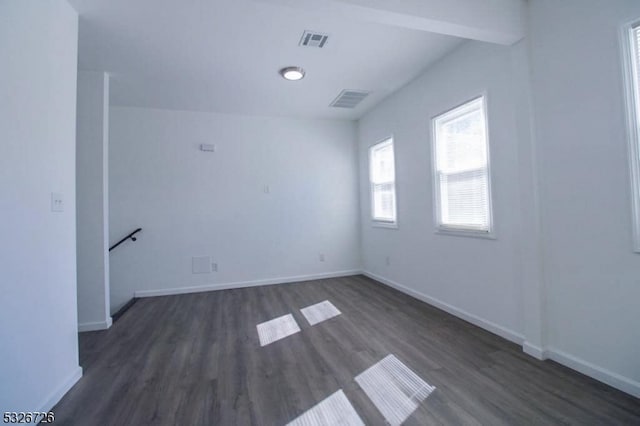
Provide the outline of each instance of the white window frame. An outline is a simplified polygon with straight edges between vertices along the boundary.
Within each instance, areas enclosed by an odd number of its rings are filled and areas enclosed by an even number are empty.
[[[398,229],[398,198],[396,182],[396,163],[395,143],[394,136],[392,135],[380,140],[369,147],[368,154],[369,189],[370,201],[370,215],[372,223],[372,226],[377,227],[393,229]],[[372,154],[375,148],[376,148],[386,144],[391,144],[392,146],[394,157],[394,178],[393,183],[394,201],[394,214],[395,220],[391,221],[374,217],[374,185],[371,178],[372,172]]]
[[[640,18],[622,26],[620,33],[623,63],[623,75],[626,106],[626,116],[630,177],[632,217],[633,247],[633,252],[640,253],[640,90],[637,77],[640,70],[636,61],[636,49],[640,49],[634,39],[634,29],[640,26]]]
[[[490,142],[489,134],[490,136],[487,102],[487,92],[483,92],[473,97],[431,117],[431,156],[433,191],[433,214],[436,234],[489,239],[496,240],[493,212],[492,180],[491,165]],[[469,228],[446,225],[442,223],[441,210],[440,186],[437,165],[437,152],[436,148],[437,134],[436,120],[453,112],[458,109],[478,100],[482,100],[482,106],[484,114],[487,163],[486,165],[487,173],[487,204],[488,230],[481,230]]]

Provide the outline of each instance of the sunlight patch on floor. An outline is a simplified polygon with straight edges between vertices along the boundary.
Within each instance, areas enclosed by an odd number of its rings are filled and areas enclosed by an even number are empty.
[[[352,426],[364,426],[363,422],[342,390],[339,390],[310,409],[286,425],[289,426],[331,426],[335,425]]]
[[[301,312],[305,317],[311,326],[312,326],[329,319],[337,316],[342,313],[330,302],[327,300],[320,303],[315,304],[301,309]]]
[[[423,380],[393,355],[389,355],[356,377],[356,381],[390,425],[401,425],[435,389]]]
[[[261,347],[265,346],[301,331],[300,328],[294,318],[291,314],[285,315],[257,325],[257,330],[259,337]]]

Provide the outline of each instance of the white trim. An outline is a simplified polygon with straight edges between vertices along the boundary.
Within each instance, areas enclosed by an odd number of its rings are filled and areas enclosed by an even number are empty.
[[[512,342],[522,345],[524,341],[524,336],[512,330],[484,319],[444,302],[402,285],[398,283],[367,271],[362,271],[363,275],[382,283],[426,303],[434,306],[475,325],[484,329]]]
[[[522,345],[524,352],[539,360],[550,359],[629,394],[640,398],[640,383],[600,367],[553,348],[544,349],[525,341],[524,336],[514,331],[477,316],[373,273],[367,271],[353,270],[347,270],[331,273],[315,274],[283,278],[197,286],[168,289],[135,291],[134,297],[149,297],[192,293],[286,283],[347,276],[362,274],[372,279],[426,303],[432,305],[514,343]],[[82,375],[82,370],[79,366],[77,376],[72,378],[49,398],[40,411],[47,411],[54,406]]]
[[[437,234],[453,236],[473,238],[477,238],[495,240],[497,239],[494,233],[485,231],[475,230],[464,228],[457,229],[452,227],[439,226],[435,232]]]
[[[398,229],[398,225],[396,220],[396,222],[384,221],[376,220],[372,220],[372,226],[377,228]]]
[[[37,411],[42,412],[47,412],[52,410],[52,409],[62,398],[78,381],[82,377],[83,371],[79,365],[46,399],[39,407]]]
[[[522,345],[523,352],[539,360],[544,360],[548,359],[548,354],[546,350],[527,341],[525,341]]]
[[[482,90],[478,95],[471,98],[430,118],[431,136],[430,150],[431,152],[431,178],[433,185],[432,195],[433,201],[433,218],[437,234],[489,239],[496,239],[495,231],[493,207],[492,178],[491,168],[490,129],[488,105],[488,94],[486,90]],[[436,149],[437,133],[435,122],[440,117],[450,114],[460,108],[481,99],[485,126],[486,159],[487,187],[487,197],[488,201],[487,206],[488,226],[488,230],[477,230],[470,228],[461,228],[457,229],[442,223],[441,214],[441,206],[439,177],[438,174]]]
[[[208,284],[204,285],[152,290],[139,290],[134,292],[134,297],[138,298],[173,295],[203,292],[219,290],[233,289],[260,286],[280,284],[331,278],[351,276],[362,274],[361,270],[356,269],[350,270],[314,274],[277,278],[216,284]]]
[[[110,315],[105,321],[93,322],[82,323],[78,324],[78,332],[96,331],[101,330],[105,330],[110,328],[112,324],[112,318]]]
[[[632,223],[633,235],[633,251],[640,253],[640,136],[639,131],[640,123],[637,122],[638,113],[637,109],[640,104],[640,99],[636,99],[637,95],[637,91],[635,78],[635,73],[640,71],[635,69],[634,44],[632,40],[633,27],[640,22],[637,20],[622,25],[619,33],[621,52],[624,88],[623,86],[625,105],[625,122],[627,129],[627,137],[629,165],[629,175],[631,190]]]
[[[547,348],[546,353],[548,358],[595,379],[640,399],[640,382],[627,378],[609,370],[600,367],[554,348]]]
[[[382,283],[424,302],[439,308],[453,315],[515,343],[522,345],[524,352],[533,357],[540,360],[549,359],[631,395],[640,398],[640,383],[603,368],[551,347],[541,348],[525,340],[522,335],[513,331],[443,302],[368,271],[362,271],[363,275]]]
[[[526,341],[523,335],[434,298],[409,288],[389,279],[367,271],[353,270],[348,270],[329,273],[315,274],[281,278],[208,285],[156,290],[141,290],[134,293],[134,297],[148,297],[172,295],[230,289],[297,282],[362,274],[370,278],[451,314],[517,344],[522,345],[524,352],[538,360],[550,359],[622,391],[640,398],[640,383],[553,348],[543,349]],[[63,392],[66,392],[74,384],[76,380]]]

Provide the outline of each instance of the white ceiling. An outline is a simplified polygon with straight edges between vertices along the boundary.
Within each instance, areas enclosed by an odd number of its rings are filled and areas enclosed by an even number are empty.
[[[385,97],[407,83],[448,52],[457,47],[464,39],[395,25],[358,19],[354,16],[289,6],[276,1],[232,0],[69,0],[80,14],[79,68],[111,72],[111,105],[134,106],[242,114],[273,115],[320,118],[357,119]],[[368,90],[373,93],[354,110],[328,107],[342,89]],[[298,47],[303,30],[321,31],[330,35],[327,45],[322,49]],[[308,73],[300,82],[287,82],[279,76],[278,69],[289,65],[302,66]]]

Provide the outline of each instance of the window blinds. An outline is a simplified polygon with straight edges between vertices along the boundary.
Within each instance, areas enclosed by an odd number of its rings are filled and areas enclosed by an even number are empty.
[[[636,104],[640,103],[640,24],[632,29],[633,35],[633,52],[634,70],[635,88],[636,94],[635,92]],[[640,123],[640,108],[638,108],[640,105],[636,105],[637,123]]]
[[[481,97],[434,119],[435,139],[435,151],[436,191],[438,195],[439,225],[444,228],[463,229],[488,232],[490,227],[490,212],[487,158],[486,124],[484,106],[484,98]]]
[[[393,145],[391,138],[372,147],[370,151],[370,174],[372,205],[372,216],[374,220],[389,222],[396,222],[396,216],[395,177],[395,169]]]
[[[631,191],[632,206],[634,251],[640,253],[640,22],[630,27],[629,38],[629,58],[627,60],[631,78],[626,88],[629,112],[632,114],[633,118],[629,123],[629,154],[631,173]]]

